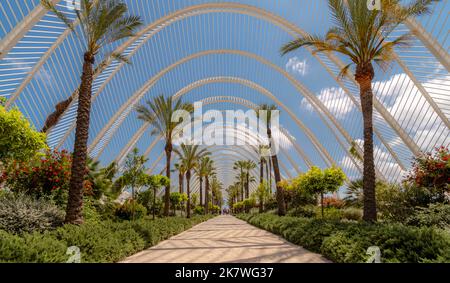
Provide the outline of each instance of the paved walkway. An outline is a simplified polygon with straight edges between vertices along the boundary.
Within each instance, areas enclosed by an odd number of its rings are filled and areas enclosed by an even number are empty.
[[[320,255],[308,251],[298,246],[292,244],[273,234],[250,225],[247,223],[231,216],[220,216],[200,224],[149,249],[134,255],[124,260],[123,263],[240,263],[319,263],[328,261]]]

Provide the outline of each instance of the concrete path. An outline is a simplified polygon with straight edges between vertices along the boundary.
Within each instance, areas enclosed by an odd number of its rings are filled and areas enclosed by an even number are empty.
[[[330,262],[320,255],[310,252],[300,247],[290,243],[280,237],[261,229],[255,227],[243,221],[231,216],[220,216],[200,224],[149,249],[134,255],[124,260],[123,263],[240,263],[315,263]]]

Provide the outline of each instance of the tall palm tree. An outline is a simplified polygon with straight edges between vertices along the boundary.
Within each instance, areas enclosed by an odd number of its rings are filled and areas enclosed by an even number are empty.
[[[223,184],[218,180],[216,176],[213,176],[211,182],[211,191],[212,201],[212,205],[218,205],[220,208],[222,205],[222,190]]]
[[[151,134],[154,135],[161,135],[165,141],[166,169],[166,175],[170,180],[171,164],[171,157],[173,149],[173,143],[172,143],[174,136],[176,127],[182,122],[180,121],[175,122],[171,119],[176,111],[181,110],[192,112],[193,108],[192,104],[184,103],[180,100],[174,101],[171,96],[167,97],[167,98],[161,95],[151,100],[146,102],[147,106],[141,105],[137,106],[136,110],[138,113],[138,118],[150,124],[153,128]],[[165,187],[164,206],[164,215],[168,217],[170,210],[170,185]]]
[[[179,187],[179,193],[182,194],[184,193],[184,176],[186,172],[185,173],[185,168],[182,162],[181,162],[174,164],[175,169],[178,171],[178,175],[179,181],[178,179]]]
[[[245,189],[245,198],[248,199],[250,195],[249,191],[250,179],[250,171],[256,168],[256,166],[255,162],[249,160],[245,162],[245,167],[246,173],[245,171],[246,176]],[[254,182],[254,177],[253,180]]]
[[[209,205],[210,199],[209,201],[210,183],[210,177],[214,176],[215,174],[214,168],[214,164],[213,160],[208,157],[204,157],[206,158],[202,158],[202,163],[204,163],[205,191],[205,213],[208,214],[209,212]]]
[[[233,205],[239,201],[238,196],[239,190],[239,186],[235,183],[227,188],[228,200],[228,204],[231,210],[232,208],[233,210]]]
[[[209,155],[210,153],[205,150],[207,149],[200,149],[198,145],[191,145],[181,144],[179,148],[175,148],[174,151],[179,157],[181,161],[185,167],[186,172],[187,192],[188,197],[187,204],[187,218],[190,218],[191,214],[190,186],[191,175],[192,171],[197,165],[200,159]]]
[[[81,45],[84,45],[84,55],[83,70],[79,90],[78,103],[75,138],[68,201],[65,222],[73,224],[79,224],[83,223],[82,213],[83,195],[83,181],[85,176],[85,172],[87,156],[87,146],[89,130],[93,76],[95,60],[100,50],[117,41],[133,36],[136,29],[142,24],[139,17],[127,15],[128,10],[126,4],[119,1],[113,0],[96,1],[94,0],[81,0],[81,9],[76,11],[77,19],[80,23],[81,29],[83,35],[79,37]],[[50,0],[41,0],[42,6],[48,10],[52,11],[60,19],[75,33],[74,22],[70,21]],[[125,57],[121,54],[111,53],[108,57],[118,60],[126,61]]]
[[[240,186],[240,201],[243,201],[244,199],[244,195],[245,177],[246,177],[245,172],[245,161],[240,160],[235,162],[233,168],[234,170],[238,170],[238,174],[237,176],[238,182]]]
[[[268,150],[269,150],[268,146],[264,145],[259,145],[257,149],[256,148],[256,153],[257,153],[260,159],[259,161],[260,169],[260,183],[261,185],[264,181],[264,166],[267,162],[266,158],[268,155]]]
[[[373,63],[377,64],[382,70],[386,70],[395,57],[394,48],[400,46],[407,46],[410,42],[410,34],[405,34],[397,36],[392,32],[409,17],[414,17],[428,12],[430,5],[434,0],[413,0],[406,5],[400,5],[400,0],[381,0],[381,10],[369,10],[366,5],[366,1],[356,0],[327,0],[330,10],[334,25],[324,37],[307,34],[284,45],[281,49],[281,53],[285,54],[302,47],[309,46],[313,48],[315,52],[336,52],[348,58],[351,62],[342,69],[340,75],[345,77],[352,65],[356,65],[354,77],[360,87],[360,98],[363,116],[364,134],[363,180],[364,188],[364,221],[373,222],[377,220],[375,189],[375,175],[373,135],[373,97],[372,84],[375,74]]]
[[[203,158],[198,162],[196,167],[194,169],[199,181],[199,190],[200,202],[200,206],[203,206],[204,202],[202,201],[204,200],[203,193],[203,181],[206,175],[206,162],[205,158]]]
[[[276,152],[274,150],[275,146],[274,141],[272,135],[271,123],[272,117],[272,111],[275,111],[277,106],[264,104],[259,107],[258,112],[258,118],[264,118],[263,122],[267,128],[267,137],[269,141],[269,146],[271,154],[271,164],[269,159],[269,165],[272,164],[274,174],[275,178],[276,188],[276,196],[278,208],[278,215],[283,216],[286,214],[286,210],[284,198],[283,188],[280,186],[281,176],[279,168],[278,160]],[[268,114],[264,116],[266,117],[261,117],[260,111],[264,111]],[[269,172],[269,179],[271,175]]]

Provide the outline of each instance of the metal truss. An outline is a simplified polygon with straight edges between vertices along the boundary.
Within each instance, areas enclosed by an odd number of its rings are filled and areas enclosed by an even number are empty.
[[[206,3],[188,7],[169,14],[146,26],[135,37],[128,40],[117,48],[116,52],[124,53],[130,58],[150,39],[161,30],[178,21],[201,14],[220,13],[235,13],[258,18],[276,25],[294,37],[302,36],[306,33],[300,28],[283,18],[258,7],[236,3]],[[39,21],[47,12],[38,4],[23,20],[0,41],[0,60],[6,56],[9,52]],[[350,136],[322,102],[299,83],[296,79],[292,78],[293,82],[288,78],[305,98],[309,101],[324,123],[331,131],[341,147],[345,149],[346,145],[342,142],[333,127],[334,126],[347,143],[352,140]],[[412,19],[408,19],[405,24],[423,44],[427,49],[446,70],[450,71],[450,55],[429,32],[424,29],[421,24]],[[139,100],[129,100],[119,111],[107,125],[94,140],[89,149],[100,154],[103,150],[120,125],[130,112],[133,105],[139,102]],[[418,145],[379,100],[375,97],[373,106],[390,127],[414,155],[419,155],[421,151]],[[40,69],[67,37],[70,32],[67,28],[58,38],[33,67],[16,89],[14,93],[7,102],[7,107],[10,107],[36,75]],[[423,85],[403,61],[397,55],[396,62],[413,83],[420,93],[431,107],[435,113],[449,130],[450,122]],[[99,95],[124,65],[110,61],[103,67],[104,76],[99,71],[95,76],[95,86],[93,100]],[[360,105],[353,95],[336,77],[328,65],[320,57],[312,53],[319,63],[323,66],[342,88],[351,101],[360,109]],[[405,171],[405,166],[390,145],[382,136],[379,130],[374,128],[375,134],[401,169]],[[331,157],[326,150],[317,150],[328,166],[335,164]],[[74,128],[75,123],[72,122],[56,147],[61,146]],[[335,55],[327,54],[328,59],[338,68],[342,68],[343,64]],[[353,74],[348,73],[347,78],[357,87]],[[319,141],[311,140],[315,147],[323,147]],[[71,109],[75,106],[76,98],[72,103]],[[72,97],[77,98],[76,90]],[[60,0],[51,0],[56,4]],[[65,116],[74,114],[66,112]],[[360,166],[356,165],[357,169],[361,170]],[[381,175],[378,170],[376,174]]]
[[[148,40],[159,31],[168,25],[187,17],[204,13],[223,12],[228,12],[244,14],[264,19],[273,23],[289,33],[293,36],[303,35],[304,31],[280,17],[273,15],[262,9],[252,6],[234,3],[209,3],[189,7],[178,11],[172,14],[162,18],[149,25],[138,34],[135,39],[131,39],[115,51],[119,52],[127,50],[130,54],[129,58]],[[384,107],[381,103],[375,101],[375,107],[392,128],[398,133],[400,137],[411,150],[415,154],[419,154],[418,146],[405,134],[403,130]],[[94,95],[94,99],[102,91],[106,85],[124,64],[118,64],[114,71],[108,71],[110,74],[104,81]],[[384,145],[402,169],[404,166],[391,148],[390,145],[381,139]],[[343,64],[335,56],[329,55],[329,58],[338,66]],[[127,49],[137,40],[139,41],[135,48],[129,51]],[[320,58],[313,54],[322,65],[329,71],[327,67]],[[60,145],[68,135],[67,132],[59,144]],[[69,133],[74,127],[73,125],[69,129]],[[338,80],[335,75],[333,77],[337,82]],[[352,101],[356,103],[353,97]],[[380,136],[378,131],[375,132]]]

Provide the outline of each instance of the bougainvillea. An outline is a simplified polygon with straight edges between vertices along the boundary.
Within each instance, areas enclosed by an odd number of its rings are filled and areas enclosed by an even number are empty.
[[[421,187],[431,188],[435,188],[442,191],[449,191],[450,177],[450,153],[448,147],[442,147],[436,148],[434,152],[431,152],[415,158],[413,164],[410,174],[407,176],[407,180]]]
[[[63,204],[66,200],[70,181],[71,155],[66,151],[49,150],[42,154],[26,162],[12,161],[0,178],[0,183],[4,182],[9,189],[14,192],[22,192],[28,195],[31,195],[37,198],[46,197],[53,199],[58,204]],[[85,194],[92,193],[92,187],[89,181],[85,181]]]

